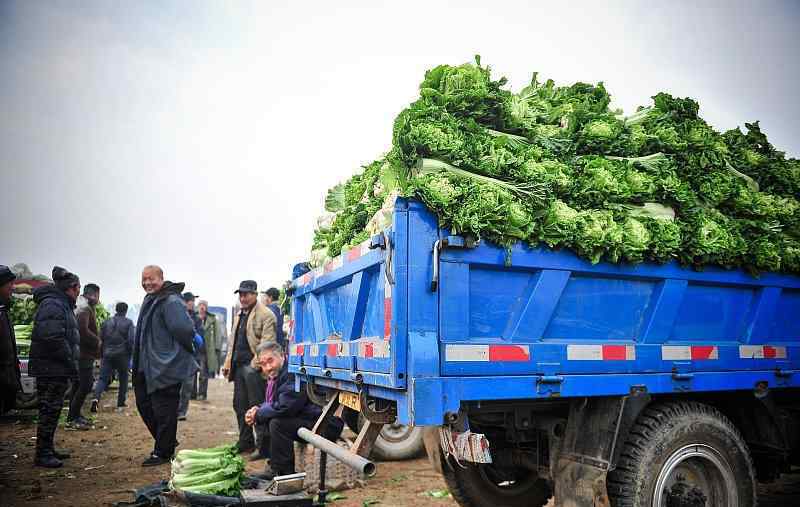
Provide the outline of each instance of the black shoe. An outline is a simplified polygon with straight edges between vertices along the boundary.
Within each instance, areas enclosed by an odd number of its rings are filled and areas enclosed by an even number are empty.
[[[96,413],[98,412],[98,408],[99,400],[97,399],[93,399],[91,403],[90,413]]]
[[[58,468],[63,466],[63,462],[51,454],[46,456],[39,456],[35,457],[34,464],[35,466],[49,468]]]
[[[55,450],[54,449],[53,454],[57,459],[62,460],[68,459],[72,456],[69,452],[64,450],[60,451],[59,450]]]
[[[155,454],[151,454],[142,464],[141,467],[146,467],[157,466],[165,464],[170,463],[170,459],[161,457]]]
[[[264,459],[267,457],[263,455],[260,450],[254,450],[248,457],[249,462],[250,461],[255,461],[259,460]]]

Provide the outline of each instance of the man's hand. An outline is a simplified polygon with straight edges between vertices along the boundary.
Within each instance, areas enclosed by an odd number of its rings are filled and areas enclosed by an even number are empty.
[[[255,421],[256,413],[258,409],[258,406],[253,406],[246,412],[245,417],[245,422],[250,426],[254,425]]]

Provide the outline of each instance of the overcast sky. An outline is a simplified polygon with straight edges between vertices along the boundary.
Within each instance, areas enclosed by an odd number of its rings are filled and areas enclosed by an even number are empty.
[[[0,264],[28,263],[34,272],[48,274],[56,263],[103,287],[102,300],[141,301],[140,270],[148,263],[162,264],[169,279],[188,282],[186,287],[217,304],[229,305],[239,280],[254,277],[262,288],[288,279],[292,265],[308,257],[315,217],[321,213],[325,191],[389,149],[394,116],[415,97],[425,70],[441,63],[461,64],[479,52],[498,77],[505,74],[516,91],[527,83],[533,70],[560,83],[604,81],[618,106],[630,112],[661,90],[700,100],[701,115],[721,131],[758,119],[774,144],[794,156],[800,155],[800,56],[800,2],[580,2],[426,1],[362,2],[197,1],[185,2],[56,2],[0,0]]]

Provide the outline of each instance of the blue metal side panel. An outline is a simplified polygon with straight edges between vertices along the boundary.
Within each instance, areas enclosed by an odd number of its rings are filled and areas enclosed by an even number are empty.
[[[389,233],[395,255],[389,273],[395,284],[386,284],[386,252],[378,249],[331,271],[314,275],[298,289],[294,299],[294,344],[313,344],[326,350],[319,355],[306,346],[290,359],[290,368],[304,378],[338,389],[358,391],[354,376],[358,373],[368,394],[397,401],[400,422],[420,424],[440,424],[445,411],[457,410],[461,401],[612,395],[627,394],[633,386],[657,393],[751,389],[756,382],[764,380],[776,389],[800,386],[800,277],[764,274],[757,279],[743,272],[710,268],[700,273],[675,264],[593,265],[569,252],[517,245],[508,251],[485,242],[474,248],[448,248],[441,253],[438,291],[431,290],[433,244],[448,234],[419,202],[397,201],[393,226]],[[363,357],[352,347],[359,338],[386,335],[391,346],[387,357]]]

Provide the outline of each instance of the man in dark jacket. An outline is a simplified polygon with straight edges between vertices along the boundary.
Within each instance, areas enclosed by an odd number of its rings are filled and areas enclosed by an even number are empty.
[[[278,289],[273,286],[263,293],[264,295],[264,304],[275,316],[276,340],[285,350],[287,346],[283,330],[283,314],[278,303],[280,297],[280,293]]]
[[[190,402],[190,399],[197,399],[197,372],[193,372],[182,384],[181,389],[178,416],[178,421],[186,421]],[[182,296],[188,316],[193,322],[195,334],[199,335],[202,339],[204,332],[203,327],[195,311],[194,307],[196,296],[191,292],[185,292]],[[204,348],[195,342],[194,353],[195,360],[200,364],[199,358],[201,348],[205,352]]]
[[[162,269],[157,266],[146,266],[142,273],[142,285],[146,293],[137,322],[133,355],[133,379],[138,411],[155,441],[153,452],[141,465],[154,466],[169,463],[177,445],[176,437],[178,409],[181,383],[199,368],[193,356],[194,325],[186,310],[181,294],[185,284],[165,281]]]
[[[259,364],[267,379],[267,383],[264,403],[250,408],[244,417],[248,425],[265,424],[269,431],[264,433],[262,441],[262,454],[269,458],[269,462],[262,477],[270,481],[275,476],[295,473],[294,466],[294,449],[293,442],[298,439],[297,430],[301,427],[312,428],[321,413],[321,408],[309,401],[305,392],[294,392],[294,376],[288,372],[288,365],[282,347],[275,342],[263,342],[257,347]],[[333,440],[337,439],[343,428],[342,420],[334,417],[328,427],[325,437]]]
[[[116,372],[119,385],[117,404],[117,411],[121,411],[125,407],[128,387],[128,369],[134,340],[135,327],[132,321],[126,317],[128,305],[122,301],[116,304],[114,317],[105,321],[101,327],[101,336],[103,347],[103,354],[100,372],[100,378],[96,385],[91,408],[91,412],[97,412],[100,398],[103,393],[111,382],[112,372]]]
[[[5,265],[0,265],[0,415],[14,408],[17,393],[21,388],[21,376],[13,324],[8,313],[10,308],[13,283],[16,277],[12,271]]]
[[[80,338],[79,379],[77,388],[73,392],[66,424],[67,429],[89,430],[92,423],[82,416],[81,411],[87,396],[92,390],[94,383],[94,363],[96,359],[100,359],[102,343],[97,327],[95,308],[99,301],[100,293],[100,287],[94,283],[85,284],[83,295],[77,302],[76,318],[79,326]]]
[[[34,292],[34,300],[38,307],[35,314],[31,340],[30,358],[28,368],[29,375],[36,378],[39,407],[36,446],[35,465],[54,469],[63,465],[61,460],[69,457],[69,453],[56,451],[54,447],[54,436],[57,426],[69,380],[77,378],[80,340],[80,335],[76,318],[73,312],[80,289],[80,281],[78,276],[60,267],[53,267],[52,276],[55,284],[39,287]]]

